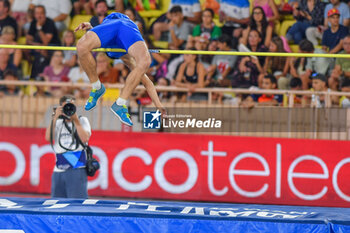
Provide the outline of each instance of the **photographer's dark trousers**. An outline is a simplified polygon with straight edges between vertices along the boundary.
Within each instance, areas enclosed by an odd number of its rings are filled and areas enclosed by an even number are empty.
[[[52,181],[51,194],[53,198],[80,198],[84,199],[88,198],[87,189],[87,178],[86,167],[82,168],[72,168],[62,172],[53,172]]]

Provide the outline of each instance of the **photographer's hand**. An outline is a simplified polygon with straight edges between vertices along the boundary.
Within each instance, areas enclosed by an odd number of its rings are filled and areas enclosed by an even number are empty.
[[[55,124],[56,120],[60,117],[58,116],[64,115],[63,111],[63,107],[62,106],[58,106],[53,112],[52,117],[52,121],[53,119]]]
[[[52,120],[49,125],[46,129],[45,135],[45,139],[48,141],[50,141],[51,129],[51,125],[53,126],[52,133],[53,137],[55,134],[55,128],[56,122],[59,116],[63,114],[62,110],[62,106],[57,106],[59,107],[54,108],[52,114]]]
[[[80,139],[84,144],[88,143],[90,137],[90,133],[86,131],[83,127],[77,114],[76,113],[71,116],[71,119],[75,126],[77,130],[77,133]]]

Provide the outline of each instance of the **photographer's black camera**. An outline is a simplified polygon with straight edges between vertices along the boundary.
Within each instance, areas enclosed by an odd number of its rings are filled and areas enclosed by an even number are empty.
[[[68,103],[64,105],[63,108],[63,112],[66,116],[70,117],[75,114],[76,110],[76,106],[72,103]]]

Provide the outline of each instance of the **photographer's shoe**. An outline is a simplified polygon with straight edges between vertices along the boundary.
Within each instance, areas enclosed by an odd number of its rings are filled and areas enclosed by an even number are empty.
[[[101,88],[99,90],[93,89],[91,90],[90,95],[86,103],[85,108],[86,111],[89,111],[96,107],[97,101],[105,92],[106,90],[103,84],[101,84]]]
[[[125,105],[118,105],[114,102],[110,109],[121,121],[123,123],[129,126],[132,126],[133,124],[130,118],[130,114],[128,112],[127,106]]]

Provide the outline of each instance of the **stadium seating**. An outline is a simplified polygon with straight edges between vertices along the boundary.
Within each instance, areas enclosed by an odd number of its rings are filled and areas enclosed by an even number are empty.
[[[285,20],[283,21],[282,21],[280,29],[278,34],[281,36],[286,36],[288,29],[297,21],[295,20]]]
[[[75,15],[72,19],[70,24],[69,29],[74,31],[74,30],[80,23],[85,22],[89,22],[92,17],[91,15]],[[84,34],[86,32],[79,30],[81,31],[76,32],[75,34],[77,39],[81,38]]]

